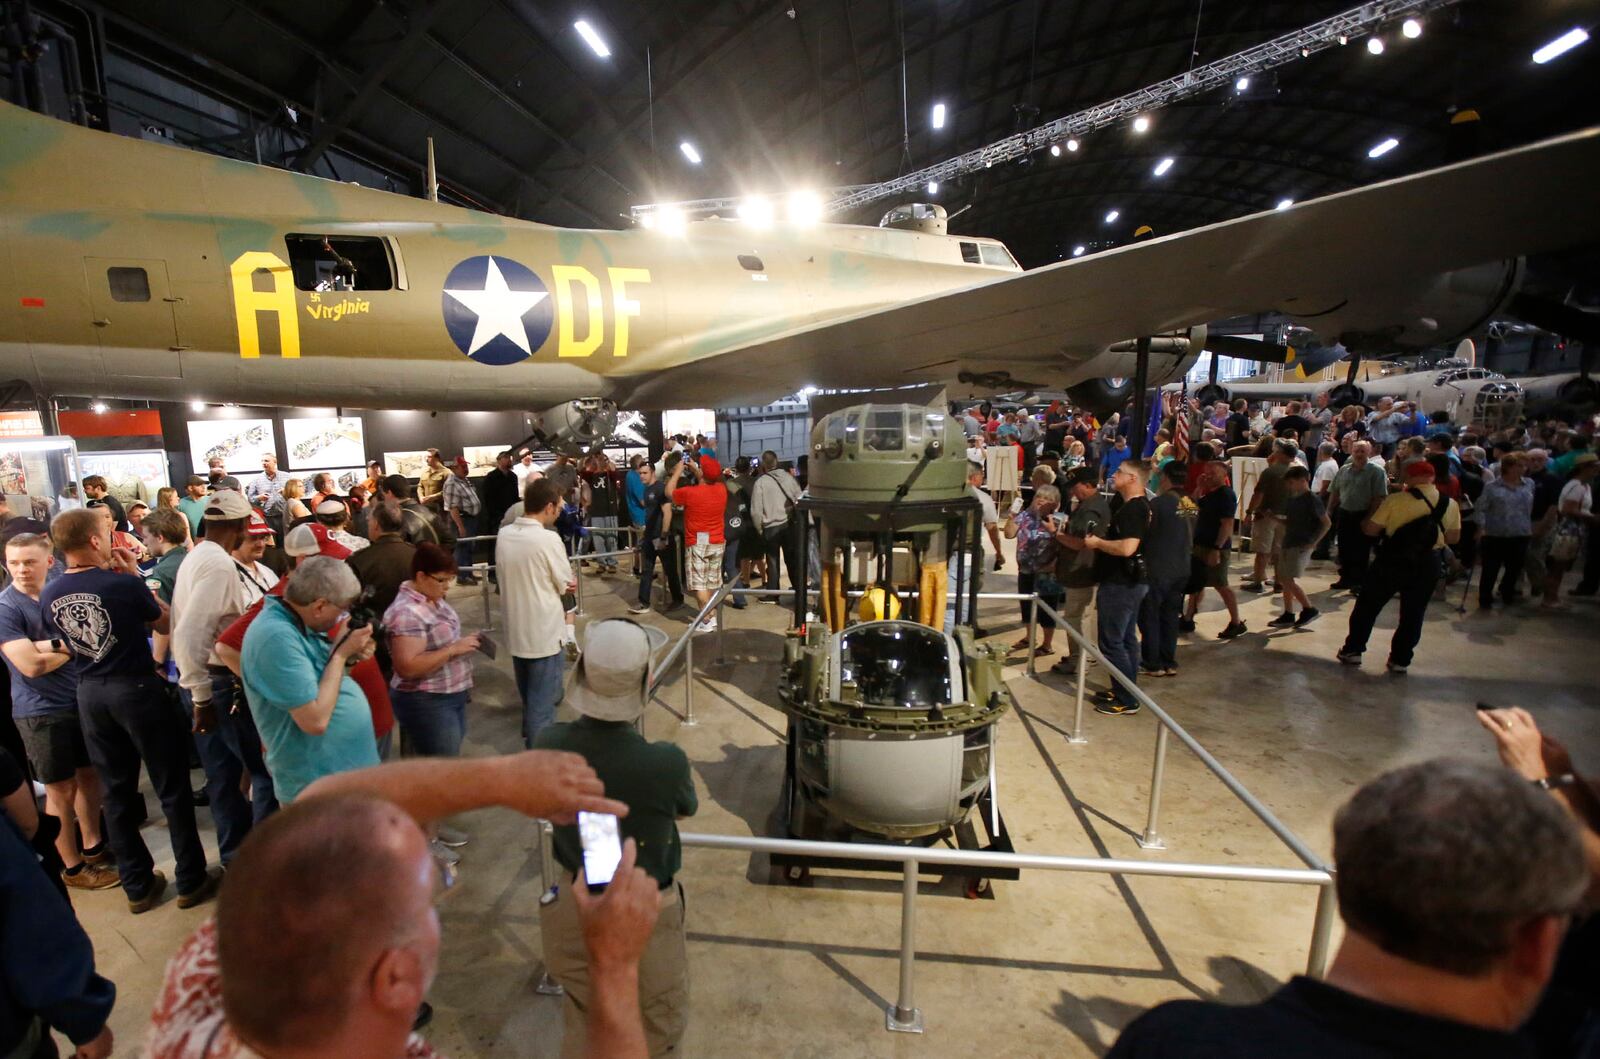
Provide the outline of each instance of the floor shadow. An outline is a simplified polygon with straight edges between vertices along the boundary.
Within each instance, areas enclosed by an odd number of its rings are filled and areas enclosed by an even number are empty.
[[[742,820],[753,835],[773,834],[768,828],[774,804],[779,800],[780,790],[774,779],[783,775],[785,747],[777,744],[743,747],[723,742],[721,761],[697,760],[691,766],[704,782],[709,799],[726,811]]]

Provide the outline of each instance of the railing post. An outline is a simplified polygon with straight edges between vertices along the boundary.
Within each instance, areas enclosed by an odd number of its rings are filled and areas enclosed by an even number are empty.
[[[694,668],[694,635],[692,632],[685,644],[684,666],[685,700],[684,718],[680,725],[684,727],[694,727],[697,723],[695,719],[693,701],[693,687],[695,675]]]
[[[924,1033],[924,1024],[922,1013],[914,1007],[913,980],[915,952],[915,904],[919,877],[917,860],[908,858],[903,863],[902,914],[899,989],[897,1000],[886,1009],[886,1029],[893,1032]]]
[[[539,833],[540,845],[540,870],[543,887],[539,901],[540,907],[549,907],[557,898],[556,886],[551,882],[551,866],[553,862],[553,828],[549,821],[539,819],[534,822]],[[564,988],[550,976],[547,968],[542,970],[539,982],[535,985],[535,992],[541,995],[554,996],[564,996]]]
[[[490,586],[490,573],[493,568],[487,562],[482,565],[483,578],[480,582],[480,591],[483,610],[483,628],[486,632],[493,628]]]
[[[1036,593],[1030,598],[1029,615],[1027,657],[1026,663],[1028,676],[1036,676],[1034,641],[1037,633],[1038,619],[1038,597]]]
[[[719,597],[716,611],[717,627],[717,653],[716,664],[720,666],[726,664],[725,649],[725,611],[726,591]]]
[[[1088,650],[1081,641],[1077,646],[1077,665],[1074,721],[1071,734],[1068,739],[1069,744],[1084,744],[1088,741],[1082,734],[1088,659]]]
[[[585,613],[583,605],[583,564],[576,550],[572,558],[575,587],[574,591],[575,601],[574,616],[579,617],[584,617]]]
[[[1168,730],[1166,725],[1158,722],[1158,728],[1155,748],[1147,822],[1143,836],[1137,840],[1140,847],[1146,849],[1166,849],[1165,845],[1158,834],[1158,819],[1168,740]]]
[[[1326,974],[1336,910],[1335,889],[1331,880],[1319,887],[1313,932],[1308,956],[1307,975],[1319,979]]]

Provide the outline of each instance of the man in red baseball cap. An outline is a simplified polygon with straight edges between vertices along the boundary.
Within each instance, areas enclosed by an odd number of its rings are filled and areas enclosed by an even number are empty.
[[[1376,557],[1367,573],[1349,620],[1347,638],[1337,657],[1342,664],[1359,666],[1376,619],[1391,598],[1400,596],[1400,617],[1390,647],[1387,669],[1392,675],[1406,674],[1421,635],[1425,611],[1441,573],[1443,549],[1460,539],[1461,509],[1434,486],[1434,466],[1423,460],[1408,464],[1404,471],[1404,490],[1387,496],[1362,526],[1366,535],[1381,538]]]
[[[684,513],[685,544],[688,549],[687,573],[688,586],[704,608],[722,584],[722,562],[725,545],[724,520],[727,498],[720,464],[712,455],[701,455],[698,466],[699,484],[680,484],[687,467],[694,467],[688,459],[680,461],[666,484],[665,496]],[[700,633],[714,631],[717,626],[716,614],[707,615],[697,628]]]

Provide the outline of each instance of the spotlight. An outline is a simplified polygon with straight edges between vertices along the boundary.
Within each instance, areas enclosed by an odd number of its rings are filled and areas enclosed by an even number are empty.
[[[1337,38],[1338,42],[1341,46],[1347,45],[1348,41],[1348,35],[1344,34],[1340,34]]]
[[[1537,49],[1532,55],[1532,62],[1542,65],[1585,43],[1589,38],[1588,32],[1581,28],[1575,28]]]
[[[1381,37],[1374,35],[1368,39],[1367,46],[1369,53],[1376,56],[1383,54],[1385,47],[1384,43]]]
[[[1079,148],[1079,141],[1075,138],[1069,138],[1066,142],[1066,148],[1068,152],[1076,152]]]
[[[936,130],[944,128],[946,117],[946,105],[942,102],[934,104],[932,109],[931,118],[931,127]]]
[[[203,412],[206,406],[204,402],[197,399],[191,401],[189,406],[192,412],[199,413]]]
[[[658,212],[657,226],[664,234],[679,235],[686,233],[687,221],[687,216],[682,209],[671,206],[663,206]]]
[[[1402,25],[1402,32],[1403,36],[1409,39],[1415,39],[1421,36],[1423,28],[1420,20],[1413,18],[1407,18]]]
[[[1052,144],[1049,151],[1052,157],[1059,157],[1061,154],[1061,148],[1059,144]]]
[[[1117,209],[1111,209],[1105,216],[1103,221],[1107,224],[1112,224],[1119,218],[1120,214]]]
[[[108,411],[108,407],[107,403],[101,400],[96,400],[91,403],[90,407],[92,411],[98,414],[104,413]]]
[[[787,202],[787,217],[790,222],[797,225],[808,226],[818,222],[822,219],[823,207],[820,197],[812,191],[797,191],[789,195]]]
[[[1079,244],[1074,247],[1072,251],[1072,256],[1077,257],[1081,256],[1085,253],[1086,249],[1085,245]]]
[[[1171,157],[1165,157],[1153,168],[1153,175],[1157,177],[1161,177],[1172,168],[1175,159]]]
[[[1275,208],[1280,211],[1286,210],[1294,204],[1294,200],[1289,198],[1285,198],[1278,201]]]
[[[1237,93],[1242,93],[1246,91],[1250,84],[1250,77],[1244,76],[1237,79],[1235,83],[1235,89]]]
[[[937,180],[930,180],[927,185],[928,194],[935,195],[938,193],[940,185]]]
[[[1133,130],[1137,133],[1142,134],[1148,131],[1151,123],[1149,117],[1141,114],[1136,117],[1132,124]]]
[[[1400,144],[1397,138],[1390,137],[1380,142],[1368,150],[1368,157],[1374,159],[1378,158],[1388,153]]]
[[[754,197],[742,201],[738,204],[736,212],[740,219],[753,227],[760,228],[770,227],[773,221],[774,213],[773,206],[767,199],[760,197]]]
[[[680,142],[680,150],[688,161],[692,164],[697,165],[701,164],[702,158],[700,154],[694,145],[687,141]]]

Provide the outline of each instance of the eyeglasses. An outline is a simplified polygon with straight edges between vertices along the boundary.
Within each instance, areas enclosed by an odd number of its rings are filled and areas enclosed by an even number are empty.
[[[453,582],[455,578],[453,574],[436,574],[426,573],[422,575],[428,579],[441,586],[447,586]]]

